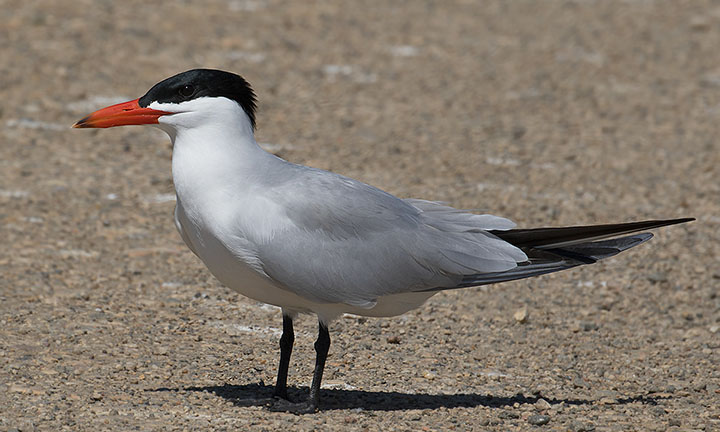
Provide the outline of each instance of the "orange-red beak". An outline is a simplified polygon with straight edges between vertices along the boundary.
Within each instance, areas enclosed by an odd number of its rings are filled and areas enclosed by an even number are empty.
[[[139,107],[139,99],[130,101],[110,106],[96,111],[74,124],[72,128],[105,128],[117,126],[130,125],[157,124],[159,117],[174,113]]]

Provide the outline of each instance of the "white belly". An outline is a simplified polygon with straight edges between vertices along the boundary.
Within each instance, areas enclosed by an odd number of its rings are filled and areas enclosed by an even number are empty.
[[[265,274],[254,256],[251,248],[247,247],[244,251],[235,244],[233,253],[224,242],[219,239],[217,233],[205,228],[203,224],[193,223],[188,217],[179,200],[175,212],[175,218],[176,226],[183,239],[188,246],[205,264],[213,275],[224,285],[254,300],[300,312],[305,310],[308,302],[292,293],[279,287]]]
[[[277,306],[290,313],[316,313],[325,323],[344,313],[366,316],[379,317],[396,316],[418,307],[434,294],[429,292],[396,294],[378,298],[376,304],[369,309],[340,303],[318,303],[302,297],[292,292],[292,287],[281,287],[264,272],[251,243],[235,236],[231,248],[219,238],[230,238],[206,228],[208,224],[194,223],[190,220],[178,199],[175,215],[176,226],[186,244],[205,264],[213,275],[224,285],[245,296],[260,302]]]

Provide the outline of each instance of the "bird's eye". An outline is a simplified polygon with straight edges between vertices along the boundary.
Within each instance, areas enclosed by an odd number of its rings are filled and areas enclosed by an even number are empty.
[[[189,97],[193,95],[195,91],[195,90],[194,86],[190,85],[185,85],[181,87],[180,87],[178,91],[179,94],[184,97]]]

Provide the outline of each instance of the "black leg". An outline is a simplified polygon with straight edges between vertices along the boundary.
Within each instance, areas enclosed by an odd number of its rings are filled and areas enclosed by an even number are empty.
[[[319,331],[318,338],[314,345],[316,352],[316,362],[309,396],[309,400],[314,408],[314,410],[317,410],[319,406],[319,397],[321,382],[328,353],[331,342],[328,329],[322,322],[319,325]]]
[[[284,400],[278,400],[270,405],[270,409],[274,411],[283,411],[300,414],[316,412],[319,407],[319,397],[322,378],[325,364],[330,345],[330,338],[328,328],[322,323],[320,323],[318,337],[315,343],[316,357],[316,363],[308,400],[304,402],[294,403]],[[278,380],[281,380],[279,375]]]
[[[294,337],[293,322],[290,316],[283,314],[283,332],[280,341],[280,350],[281,348],[280,360],[274,394],[274,396],[287,400],[288,400],[287,387],[287,379],[290,359],[294,342]]]

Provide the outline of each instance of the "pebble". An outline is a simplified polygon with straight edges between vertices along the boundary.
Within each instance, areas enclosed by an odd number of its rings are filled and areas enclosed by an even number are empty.
[[[595,425],[591,424],[584,423],[580,421],[572,421],[568,428],[571,432],[591,432],[595,430]]]
[[[650,409],[650,412],[657,416],[662,416],[666,414],[667,412],[663,407],[659,406],[655,406]]]
[[[599,325],[597,323],[593,322],[584,321],[580,323],[580,326],[583,331],[592,331],[597,330],[599,329]]]
[[[550,421],[550,417],[546,415],[540,415],[536,414],[528,417],[527,422],[533,425],[539,426],[548,424]]]
[[[401,341],[400,337],[396,335],[394,335],[387,338],[387,343],[392,344],[399,344]]]
[[[520,323],[522,324],[527,322],[528,314],[527,307],[522,307],[524,308],[519,309],[515,312],[513,316],[516,322]]]
[[[541,398],[534,404],[536,408],[537,409],[541,411],[547,410],[551,408],[551,404],[544,399]]]
[[[597,323],[589,321],[579,321],[581,322],[576,322],[573,326],[572,324],[571,330],[576,333],[582,331],[586,332],[591,331],[597,330],[599,329],[599,325]]]
[[[589,388],[589,385],[583,378],[579,377],[575,377],[572,381],[573,386],[577,388]]]
[[[423,374],[423,377],[429,380],[434,380],[437,376],[437,374],[433,372],[429,371],[428,371]]]
[[[663,272],[653,272],[655,273],[651,273],[646,276],[649,281],[653,283],[659,283],[668,281],[667,274]]]
[[[712,26],[707,16],[696,16],[691,18],[690,23],[690,28],[694,31],[700,32],[708,30]]]
[[[516,419],[520,417],[520,414],[514,411],[506,410],[504,410],[498,414],[498,418],[505,419]]]

